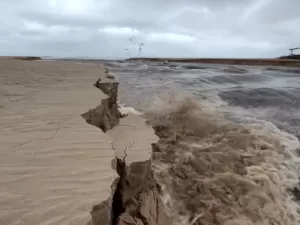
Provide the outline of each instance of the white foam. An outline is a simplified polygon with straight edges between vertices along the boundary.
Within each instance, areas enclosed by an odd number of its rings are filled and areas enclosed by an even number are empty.
[[[119,111],[123,114],[131,114],[138,115],[142,115],[142,112],[139,111],[132,107],[125,106],[121,104],[119,106]]]

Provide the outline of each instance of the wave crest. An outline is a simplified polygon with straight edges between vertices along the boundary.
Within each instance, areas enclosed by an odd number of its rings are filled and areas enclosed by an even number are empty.
[[[157,98],[145,114],[160,139],[154,146],[153,163],[156,177],[163,189],[165,194],[170,196],[167,204],[174,215],[178,220],[178,224],[197,224],[201,225],[216,224],[234,225],[238,224],[255,225],[272,225],[276,224],[285,225],[299,224],[298,205],[293,201],[289,192],[298,181],[297,177],[298,172],[296,167],[285,165],[293,164],[294,154],[283,142],[279,132],[266,132],[263,126],[240,125],[227,120],[220,115],[207,105],[201,104],[192,98],[169,92]]]

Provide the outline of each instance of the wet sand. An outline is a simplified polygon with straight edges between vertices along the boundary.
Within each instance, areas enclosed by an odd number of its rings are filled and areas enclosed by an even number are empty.
[[[111,193],[110,187],[112,182],[117,175],[111,168],[111,160],[115,157],[111,146],[112,138],[96,127],[88,124],[80,115],[100,104],[102,99],[108,97],[98,89],[93,87],[93,83],[104,76],[104,69],[96,65],[78,64],[62,62],[40,61],[26,61],[7,59],[0,59],[0,143],[0,224],[14,225],[25,224],[35,225],[40,224],[86,224],[90,217],[89,212],[93,205],[105,200]]]

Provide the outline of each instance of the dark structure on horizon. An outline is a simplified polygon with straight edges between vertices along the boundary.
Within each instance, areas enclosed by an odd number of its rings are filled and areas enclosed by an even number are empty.
[[[296,50],[300,49],[300,47],[298,47],[289,49],[290,51],[290,56],[294,55],[293,52],[295,50]]]
[[[279,58],[284,59],[293,59],[300,60],[300,54],[294,54],[294,50],[296,50],[300,49],[300,47],[295,47],[297,48],[291,48],[289,49],[290,53],[290,54],[286,56],[282,56]]]

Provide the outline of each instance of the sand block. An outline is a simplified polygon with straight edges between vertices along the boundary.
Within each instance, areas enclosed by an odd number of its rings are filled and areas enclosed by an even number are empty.
[[[152,127],[145,124],[145,118],[138,115],[129,114],[129,115],[121,120],[119,125],[115,127],[111,130],[107,132],[111,137],[113,141],[112,144],[118,158],[123,159],[126,153],[126,164],[129,165],[133,162],[144,161],[150,159],[152,150],[151,143],[155,143],[158,139],[153,130]]]

